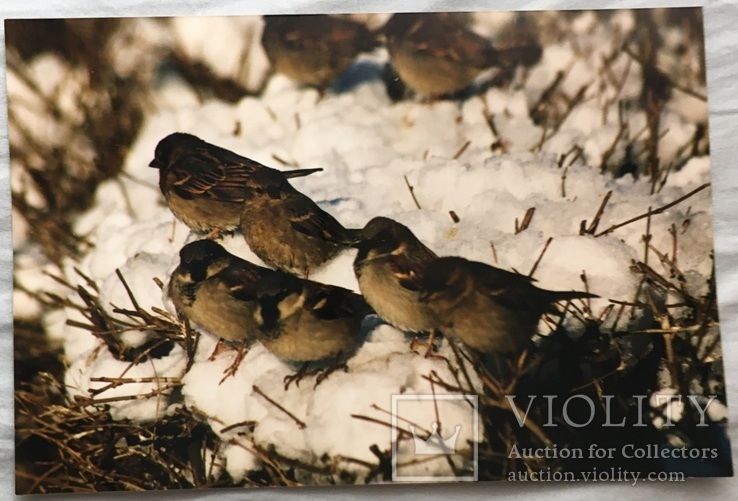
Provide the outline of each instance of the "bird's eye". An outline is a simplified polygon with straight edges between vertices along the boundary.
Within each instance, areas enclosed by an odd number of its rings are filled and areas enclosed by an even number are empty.
[[[397,247],[397,243],[393,239],[392,235],[387,232],[383,232],[376,236],[375,240],[378,246],[380,246],[389,250],[393,250]]]

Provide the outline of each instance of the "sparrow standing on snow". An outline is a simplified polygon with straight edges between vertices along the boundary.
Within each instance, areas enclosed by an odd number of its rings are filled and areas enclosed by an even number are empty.
[[[378,46],[377,36],[363,24],[344,17],[328,15],[278,15],[264,17],[265,25],[262,37],[262,44],[267,55],[276,71],[301,84],[318,88],[320,90],[327,88],[354,60],[362,52],[370,52]]]
[[[316,203],[293,187],[276,171],[259,170],[252,175],[250,181],[251,188],[244,198],[240,222],[240,228],[246,242],[254,253],[268,265],[295,274],[307,277],[311,271],[325,263],[339,252],[356,241],[359,230],[347,229],[332,216],[320,208]]]
[[[573,291],[550,291],[534,287],[532,278],[459,257],[443,257],[435,260],[427,266],[421,299],[433,310],[441,321],[441,331],[445,334],[457,337],[468,346],[483,354],[513,356],[519,354],[530,341],[543,314],[557,312],[552,303],[580,298],[593,298],[598,296],[587,292]]]
[[[256,172],[266,171],[272,173],[276,183],[287,179],[309,175],[322,169],[304,169],[289,171],[279,171],[220,147],[206,142],[193,135],[182,133],[173,133],[161,140],[155,148],[155,157],[148,166],[159,169],[159,184],[161,192],[175,217],[197,232],[210,232],[209,239],[223,232],[230,232],[238,228],[242,205],[247,193],[251,176]]]
[[[404,331],[431,333],[439,324],[434,312],[429,305],[420,301],[425,270],[429,263],[437,259],[436,254],[420,242],[407,227],[391,219],[383,217],[375,217],[361,230],[360,241],[354,246],[359,249],[354,262],[354,271],[361,291],[368,303],[383,320]]]
[[[392,65],[401,79],[418,93],[433,98],[450,95],[467,88],[481,72],[493,67],[513,67],[518,64],[533,65],[541,56],[541,46],[512,47],[502,50],[495,49],[487,39],[471,31],[451,13],[400,13],[393,15],[383,28]]]
[[[299,278],[286,273],[275,272],[259,283],[257,290],[258,304],[254,316],[258,328],[256,336],[268,350],[281,359],[290,362],[304,362],[303,366],[296,375],[285,378],[286,390],[292,381],[298,381],[304,376],[307,365],[312,362],[341,359],[349,355],[358,347],[360,340],[360,328],[363,318],[372,311],[361,296],[346,289]],[[337,366],[319,376],[316,385],[320,382]]]
[[[178,312],[211,334],[227,341],[240,343],[242,348],[236,361],[229,371],[235,372],[243,355],[243,347],[247,346],[255,337],[258,328],[253,316],[257,308],[256,289],[260,281],[265,279],[275,272],[251,263],[229,253],[215,241],[204,239],[187,244],[180,251],[180,264],[171,275],[168,287],[168,293]],[[212,358],[219,352],[220,343],[211,357]]]

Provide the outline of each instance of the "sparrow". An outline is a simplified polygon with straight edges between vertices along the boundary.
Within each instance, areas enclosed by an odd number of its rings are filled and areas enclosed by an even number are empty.
[[[360,290],[367,302],[383,320],[404,331],[417,332],[431,332],[439,326],[439,321],[430,305],[420,301],[426,267],[438,257],[435,253],[419,241],[407,227],[391,219],[384,217],[375,217],[369,221],[361,231],[359,241],[355,246],[358,250],[353,266]]]
[[[180,250],[180,263],[171,275],[168,286],[168,293],[178,312],[213,335],[227,341],[250,343],[254,338],[257,326],[253,316],[258,304],[256,290],[259,282],[275,272],[253,264],[229,253],[219,244],[211,240],[204,239],[189,243]]]
[[[301,84],[322,90],[328,87],[354,60],[360,53],[373,51],[379,44],[377,37],[365,24],[346,18],[328,15],[274,15],[264,17],[265,24],[262,36],[262,44],[269,59],[276,71]]]
[[[245,196],[240,219],[240,228],[246,242],[254,253],[268,265],[287,272],[307,277],[311,271],[328,261],[340,251],[352,245],[358,237],[359,230],[346,228],[332,216],[323,210],[311,199],[291,186],[278,171],[259,170],[252,175],[250,181],[251,188]]]
[[[417,93],[433,98],[451,95],[467,88],[481,72],[493,67],[511,68],[518,64],[531,65],[540,58],[541,47],[512,47],[502,50],[495,49],[490,41],[470,30],[455,16],[449,13],[399,13],[393,15],[382,29],[385,36],[391,62],[400,78]]]
[[[280,181],[308,175],[323,169],[301,169],[290,171],[278,171],[226,149],[206,142],[196,136],[184,133],[173,133],[162,139],[156,146],[154,159],[148,165],[159,170],[159,187],[174,216],[196,232],[208,232],[211,238],[223,232],[231,232],[238,228],[242,204],[249,190],[249,181],[254,172],[267,171],[273,173],[274,180]]]
[[[443,333],[455,337],[480,354],[514,356],[523,350],[536,332],[540,318],[545,313],[557,313],[553,303],[565,300],[599,297],[594,294],[578,291],[548,291],[534,286],[530,277],[507,271],[480,262],[470,261],[460,257],[441,257],[428,264],[423,281],[423,292],[420,300],[435,312],[440,321],[440,328]]]
[[[275,272],[260,282],[256,292],[258,301],[254,316],[258,329],[255,335],[265,348],[281,359],[288,362],[303,362],[303,366],[296,375],[285,378],[285,390],[294,379],[299,383],[308,364],[312,362],[341,360],[350,355],[361,344],[360,330],[362,319],[372,311],[361,296],[341,287],[323,284],[281,272]],[[323,373],[316,383],[320,383],[334,369]]]

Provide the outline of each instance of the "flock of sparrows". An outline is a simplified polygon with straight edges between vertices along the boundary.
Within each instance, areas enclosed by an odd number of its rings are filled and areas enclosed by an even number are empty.
[[[476,354],[511,357],[521,352],[530,341],[544,312],[555,312],[554,302],[597,296],[588,292],[543,290],[534,286],[529,277],[458,257],[439,257],[416,238],[409,228],[387,217],[374,217],[361,229],[348,229],[288,182],[290,178],[307,175],[322,169],[279,171],[185,133],[174,133],[159,141],[151,167],[159,169],[159,187],[172,213],[194,231],[209,237],[186,244],[180,251],[180,263],[171,276],[167,290],[179,314],[219,338],[246,346],[256,339],[283,361],[304,363],[346,359],[361,344],[360,327],[365,316],[372,313],[401,330],[414,333],[439,333],[461,341]],[[308,275],[346,248],[358,249],[353,267],[361,293],[307,279]],[[239,229],[251,250],[271,268],[261,267],[231,254],[214,241],[219,235]]]
[[[401,80],[417,93],[433,99],[452,95],[467,88],[482,71],[495,67],[509,69],[519,65],[531,66],[541,58],[542,48],[536,41],[502,49],[496,49],[489,40],[469,29],[462,21],[462,16],[450,13],[400,13],[394,15],[380,28],[372,31],[364,24],[349,18],[329,15],[305,15],[265,16],[262,44],[274,69],[299,83],[324,90],[362,53],[373,51],[384,42],[388,51],[392,67]]]
[[[159,189],[175,217],[206,238],[185,245],[180,252],[180,263],[169,280],[168,293],[180,314],[217,337],[246,346],[256,339],[282,360],[305,363],[346,358],[360,345],[361,320],[372,312],[401,330],[416,333],[445,333],[483,354],[515,355],[528,343],[542,314],[550,310],[556,301],[593,296],[583,292],[551,292],[536,288],[527,277],[456,257],[439,257],[419,241],[408,228],[386,217],[375,217],[362,229],[348,229],[288,181],[323,169],[276,170],[185,133],[173,133],[160,141],[150,166],[160,170]],[[262,45],[274,69],[301,84],[324,90],[362,54],[385,44],[395,73],[417,93],[433,99],[452,95],[467,88],[482,71],[494,67],[508,68],[533,64],[541,57],[541,47],[536,43],[498,50],[487,39],[467,28],[458,15],[443,13],[395,14],[381,27],[373,31],[364,24],[344,16],[322,15],[264,16]],[[353,267],[362,294],[309,280],[308,275],[346,248],[359,249]],[[251,250],[270,268],[261,267],[230,254],[212,239],[239,230]]]

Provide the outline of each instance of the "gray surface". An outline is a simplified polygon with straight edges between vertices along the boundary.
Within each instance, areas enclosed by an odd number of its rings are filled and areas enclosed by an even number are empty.
[[[711,142],[712,152],[716,265],[731,420],[730,430],[734,458],[738,458],[738,341],[736,337],[738,329],[738,173],[735,161],[738,156],[738,17],[738,0],[709,0],[704,2],[706,28]],[[265,0],[208,2],[204,0],[144,2],[133,0],[100,3],[81,0],[65,0],[53,6],[47,1],[0,0],[0,12],[3,18],[154,16],[248,14],[260,13],[369,12],[425,10],[543,9],[610,8],[667,6],[692,6],[695,1],[628,1],[586,2],[570,0],[550,1],[443,1],[391,0],[353,1]],[[696,479],[681,483],[642,483],[635,487],[625,484],[601,483],[517,484],[501,483],[419,486],[384,486],[357,488],[227,491],[95,495],[84,498],[165,500],[170,499],[303,499],[371,499],[377,496],[390,496],[408,499],[474,499],[482,497],[498,497],[536,499],[608,499],[632,495],[668,497],[672,500],[697,498],[738,499],[738,479]],[[0,171],[0,373],[0,499],[13,499],[13,437],[11,274],[12,262],[10,222],[10,191],[8,183],[7,111],[5,97],[4,49],[3,48],[0,75],[0,120],[0,151],[3,167]],[[73,499],[68,496],[48,495],[42,499]]]

